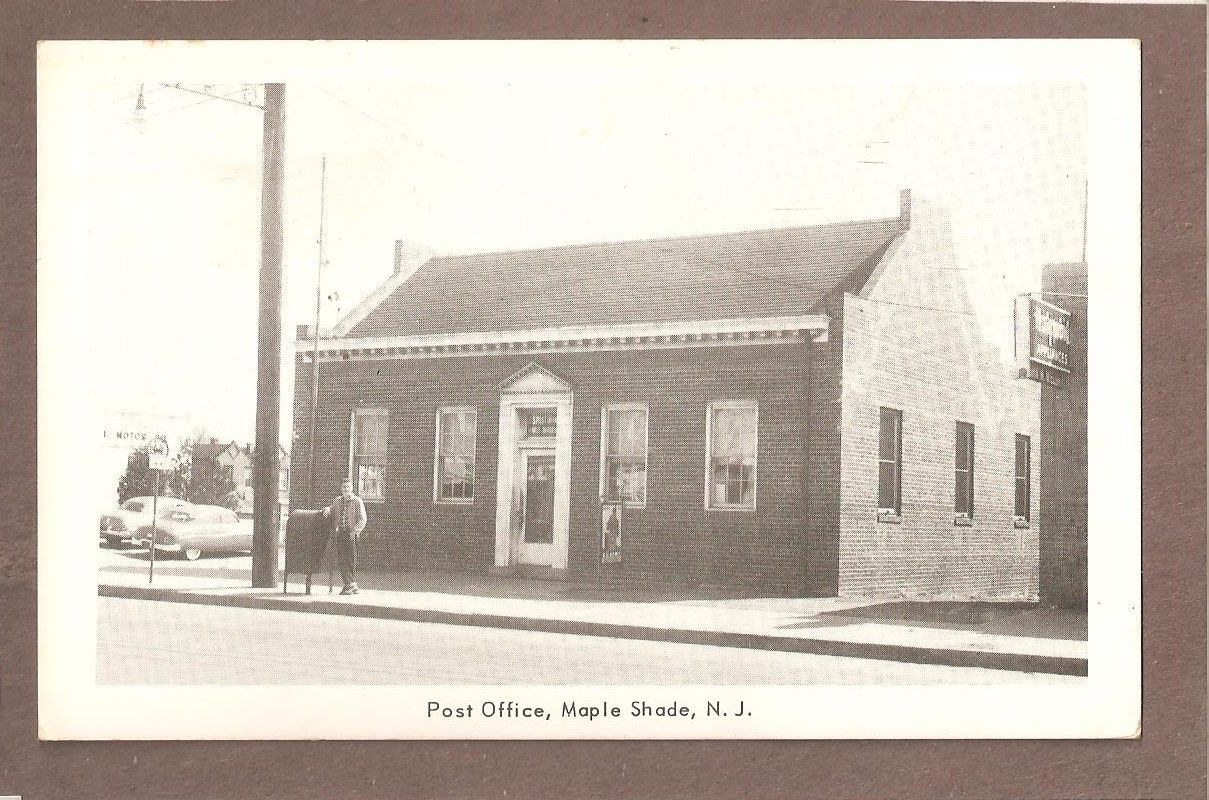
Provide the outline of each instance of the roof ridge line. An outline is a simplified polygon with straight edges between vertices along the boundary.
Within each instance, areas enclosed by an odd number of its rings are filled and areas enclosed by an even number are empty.
[[[637,245],[664,242],[682,242],[690,240],[710,240],[752,234],[810,231],[831,227],[853,226],[862,224],[900,222],[901,216],[891,216],[822,223],[814,225],[802,225],[783,227],[744,229],[701,234],[683,234],[672,236],[662,236],[633,239],[611,239],[588,242],[549,245],[538,247],[452,253],[438,253],[431,256],[427,263],[449,259],[467,258],[472,257],[513,255],[521,253],[540,253],[561,250],[569,250],[614,245]]]

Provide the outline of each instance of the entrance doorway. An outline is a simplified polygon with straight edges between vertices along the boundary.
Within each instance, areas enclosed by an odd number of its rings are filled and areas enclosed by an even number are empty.
[[[543,451],[526,451],[523,456],[523,472],[524,476],[522,506],[523,510],[522,533],[518,556],[519,563],[529,564],[550,565],[554,530],[555,456],[553,450]]]
[[[569,544],[572,388],[564,381],[535,364],[531,364],[500,384],[500,402],[495,555],[494,564],[497,568],[524,567],[528,570],[542,568],[557,578],[567,570]]]

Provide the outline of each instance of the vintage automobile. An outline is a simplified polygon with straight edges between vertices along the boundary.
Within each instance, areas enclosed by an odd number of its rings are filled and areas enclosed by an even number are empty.
[[[129,498],[116,510],[102,515],[100,519],[99,532],[100,541],[104,544],[113,547],[126,543],[132,543],[133,532],[144,525],[150,525],[153,505],[153,497],[147,496]],[[178,509],[188,505],[184,500],[173,497],[154,498],[157,517],[165,519]]]
[[[156,523],[154,546],[157,552],[178,553],[187,560],[196,560],[204,553],[225,553],[250,552],[252,548],[252,520],[241,520],[235,512],[221,506],[205,505],[192,505],[181,507]],[[152,533],[152,528],[149,522],[135,532],[139,544],[149,544]]]

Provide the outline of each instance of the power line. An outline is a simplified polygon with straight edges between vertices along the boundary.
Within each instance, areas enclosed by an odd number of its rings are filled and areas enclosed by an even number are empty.
[[[382,128],[394,134],[414,146],[430,151],[434,154],[446,160],[451,160],[449,155],[434,147],[382,121],[368,112],[356,106],[322,87],[316,87],[319,91]]]
[[[245,99],[241,100],[234,99],[234,95],[238,94],[245,95],[250,91],[255,97],[255,89],[249,85],[242,85],[238,90],[222,95],[208,91],[209,85],[202,84],[205,88],[201,90],[194,89],[179,83],[173,84],[165,84],[161,83],[160,87],[176,89],[177,91],[199,95],[212,99],[221,99],[241,105],[258,109],[263,111],[265,107]]]
[[[112,106],[120,103],[132,103],[137,100],[139,93],[112,99],[105,101]],[[162,84],[151,87],[142,92],[145,97],[157,92],[162,91],[168,87]]]
[[[976,316],[973,312],[963,311],[955,309],[950,309],[935,307],[924,306],[870,298],[860,298],[864,301],[889,305],[911,308],[920,310],[933,311],[943,313],[948,313],[967,316]]]
[[[146,114],[148,119],[159,117],[178,111],[190,108],[210,102],[214,100],[223,99],[229,99],[229,98],[217,96],[211,96],[204,99],[178,106],[159,112]],[[240,92],[233,92],[232,94],[237,94]]]
[[[204,99],[172,107],[165,110],[153,112],[149,111],[144,112],[144,118],[148,120],[201,105],[215,100],[226,99],[243,91],[243,88],[224,96],[208,96]],[[104,130],[108,130],[122,127],[131,123],[128,119],[105,127]],[[177,88],[167,85],[161,85],[161,88]]]

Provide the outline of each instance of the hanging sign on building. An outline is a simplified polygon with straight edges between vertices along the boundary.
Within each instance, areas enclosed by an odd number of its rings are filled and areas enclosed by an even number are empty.
[[[1049,383],[1059,383],[1062,376],[1070,372],[1070,312],[1030,295],[1021,295],[1016,298],[1015,313],[1015,338],[1016,360],[1023,376]]]
[[[602,508],[601,539],[601,564],[619,563],[622,559],[622,527],[621,508],[620,504],[611,504],[605,503]]]

